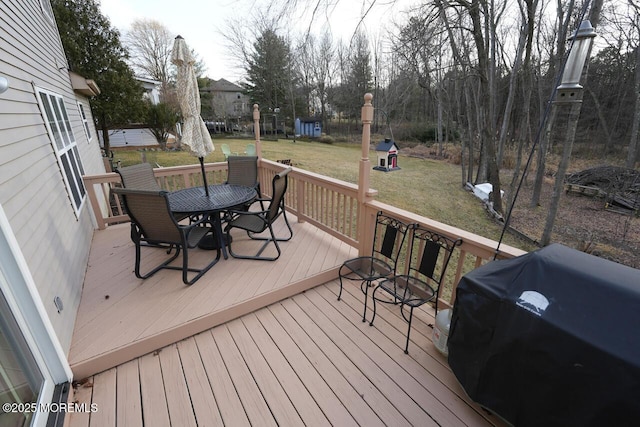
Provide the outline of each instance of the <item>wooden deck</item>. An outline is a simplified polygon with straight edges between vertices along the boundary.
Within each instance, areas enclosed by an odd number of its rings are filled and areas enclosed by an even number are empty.
[[[355,249],[313,226],[307,223],[298,223],[294,215],[289,218],[294,231],[294,239],[281,243],[282,255],[276,262],[233,259],[222,259],[191,287],[182,283],[180,271],[162,270],[147,280],[137,279],[133,273],[134,257],[134,246],[131,241],[129,224],[114,225],[95,233],[69,357],[75,379],[80,379],[105,370],[271,304],[337,277],[337,269],[343,260],[356,255]],[[246,235],[240,229],[234,237],[234,252],[257,250],[256,243],[247,241]],[[190,252],[190,264],[196,266],[204,265],[216,252],[196,249]],[[159,263],[165,254],[163,250],[143,248],[143,263]],[[251,245],[252,249],[246,249],[245,243]],[[278,220],[279,226],[284,227],[282,220]]]
[[[501,421],[468,400],[446,363],[430,341],[431,330],[426,323],[432,321],[431,313],[420,310],[415,318],[409,356],[403,352],[406,325],[396,306],[380,305],[379,314],[373,327],[361,322],[362,294],[355,285],[347,285],[341,301],[336,301],[338,282],[332,281],[150,353],[91,377],[84,384],[76,385],[74,399],[78,404],[94,405],[95,412],[78,412],[70,414],[70,426],[134,426],[275,425],[296,426],[300,425],[373,426],[379,425],[452,426],[504,425]]]

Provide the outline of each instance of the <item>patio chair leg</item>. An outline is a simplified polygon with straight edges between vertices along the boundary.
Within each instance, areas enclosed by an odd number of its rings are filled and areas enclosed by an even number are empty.
[[[409,317],[408,326],[407,336],[405,349],[403,353],[408,354],[408,348],[409,344],[411,327],[412,321],[413,311],[414,307],[411,307],[410,309],[410,313]]]
[[[372,318],[369,324],[371,326],[373,326],[373,323],[376,316],[376,302],[375,293],[378,288],[378,286],[375,288],[374,289],[372,294],[373,306],[373,313]],[[366,304],[366,299],[365,302]]]
[[[146,274],[141,273],[141,247],[143,246],[139,240],[138,243],[135,243],[135,258],[134,273],[137,278],[142,279],[146,279],[150,277],[154,274],[161,269],[165,268],[174,260],[180,255],[180,247],[176,247],[176,251],[171,257],[167,259],[162,263],[151,270],[145,273]],[[168,254],[171,252],[167,252]]]
[[[364,299],[364,308],[362,322],[366,322],[367,301],[368,297],[368,290],[370,286],[370,281],[364,281],[363,284],[365,284],[364,289],[365,298]]]

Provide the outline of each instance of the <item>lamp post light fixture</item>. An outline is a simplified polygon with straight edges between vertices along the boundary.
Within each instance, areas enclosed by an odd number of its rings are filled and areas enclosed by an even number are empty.
[[[566,102],[575,100],[580,92],[584,88],[580,84],[580,80],[586,60],[591,50],[593,40],[597,35],[589,20],[583,20],[579,28],[570,38],[573,42],[570,52],[565,65],[560,84],[557,88],[557,95],[556,102]]]

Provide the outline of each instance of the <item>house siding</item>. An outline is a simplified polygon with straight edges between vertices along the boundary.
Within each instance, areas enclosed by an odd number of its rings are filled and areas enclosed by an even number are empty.
[[[59,35],[56,27],[41,9],[40,0],[0,0],[0,75],[9,79],[9,90],[0,95],[0,203],[5,211],[60,343],[65,351],[69,349],[79,302],[94,228],[87,199],[76,214],[39,107],[36,88],[47,90],[63,97],[65,105],[85,173],[105,173],[88,99],[73,92]],[[93,138],[88,142],[77,105],[78,101],[83,103]],[[60,297],[65,306],[59,314],[53,302],[55,297]]]

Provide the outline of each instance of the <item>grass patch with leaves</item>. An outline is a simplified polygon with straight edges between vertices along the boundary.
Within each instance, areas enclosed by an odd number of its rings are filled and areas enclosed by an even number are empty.
[[[460,167],[447,162],[403,156],[401,155],[398,163],[401,169],[391,172],[371,171],[371,187],[379,191],[378,200],[435,220],[498,241],[502,227],[490,218],[477,198],[462,188]],[[352,183],[357,183],[361,149],[358,144],[341,143],[327,144],[316,142],[299,141],[295,143],[291,140],[281,139],[277,141],[262,141],[262,156],[270,160],[291,159],[296,167]],[[164,167],[198,163],[195,157],[186,151],[145,151],[147,161],[158,164]],[[121,161],[123,166],[141,162],[141,151],[123,151],[115,150],[115,159]],[[228,144],[232,152],[244,153],[248,140],[224,139],[224,143]],[[507,244],[527,250],[533,249],[511,235],[507,235],[504,240]],[[219,147],[215,151],[205,158],[206,162],[224,162],[224,156]],[[375,152],[371,150],[370,157],[373,166],[376,161]],[[219,144],[220,140],[214,139],[214,144]]]

